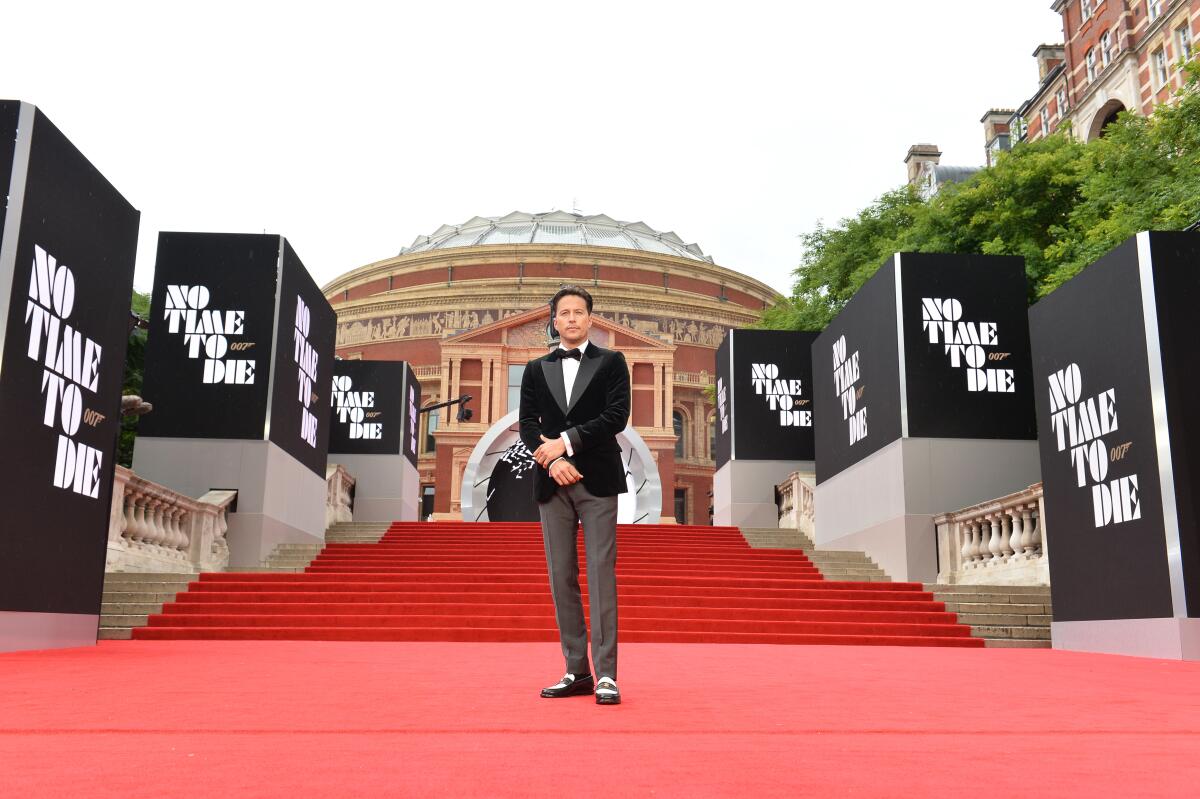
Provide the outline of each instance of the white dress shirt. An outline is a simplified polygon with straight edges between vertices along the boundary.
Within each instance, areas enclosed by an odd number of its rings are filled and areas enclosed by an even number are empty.
[[[572,358],[568,359],[561,359],[562,370],[564,381],[565,395],[570,405],[574,384],[582,361]],[[560,439],[564,442],[568,456],[574,456],[573,449],[568,437],[560,434]],[[578,348],[582,357],[590,342],[586,339]],[[564,351],[570,348],[560,343],[559,349]]]

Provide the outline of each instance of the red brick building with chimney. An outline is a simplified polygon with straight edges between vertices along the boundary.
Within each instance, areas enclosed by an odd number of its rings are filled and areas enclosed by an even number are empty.
[[[1034,54],[1038,58],[1040,83],[1038,92],[1020,108],[1014,118],[1023,130],[1023,140],[1032,140],[1051,134],[1069,119],[1074,136],[1087,142],[1095,138],[1123,111],[1149,116],[1157,104],[1169,102],[1184,82],[1182,63],[1193,58],[1195,38],[1200,31],[1200,0],[1056,0],[1051,8],[1062,16],[1065,45],[1042,45]]]

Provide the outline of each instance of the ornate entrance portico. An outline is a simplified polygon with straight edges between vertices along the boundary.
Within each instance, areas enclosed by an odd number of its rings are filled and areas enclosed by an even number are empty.
[[[493,425],[517,408],[517,390],[523,370],[528,361],[546,354],[549,343],[546,328],[548,313],[544,305],[441,341],[441,399],[470,395],[473,399],[465,405],[474,412],[469,422],[450,417],[431,434],[436,442],[436,464],[431,482],[436,486],[434,520],[462,520],[463,477],[475,446]],[[676,436],[670,424],[674,405],[673,372],[675,345],[596,315],[590,332],[593,342],[623,352],[631,373],[631,425],[643,441],[663,486],[673,485]],[[658,511],[666,523],[674,520],[672,492],[662,491]]]

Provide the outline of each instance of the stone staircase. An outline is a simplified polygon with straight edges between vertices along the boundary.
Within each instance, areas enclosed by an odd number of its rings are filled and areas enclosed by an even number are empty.
[[[1047,586],[999,586],[926,584],[926,589],[933,592],[935,600],[945,603],[946,610],[958,614],[958,620],[972,627],[974,636],[986,638],[988,647],[1051,648],[1051,588]]]
[[[105,574],[99,633],[99,640],[127,640],[131,638],[133,628],[145,626],[149,615],[161,612],[163,604],[174,600],[177,593],[186,591],[190,582],[197,579],[197,575],[184,573],[114,573]],[[323,548],[324,544],[280,544],[260,567],[252,568],[239,568],[232,571],[255,572],[302,572]],[[388,527],[388,523],[381,522],[361,523],[337,523],[326,531],[326,540],[330,543],[376,543]]]
[[[742,528],[742,535],[753,548],[800,549],[827,579],[841,581],[890,582],[891,578],[862,551],[844,551],[818,550],[810,538],[796,529],[780,528]]]
[[[1051,621],[1052,609],[1050,588],[1042,586],[991,586],[926,584],[926,590],[931,591],[936,601],[944,602],[947,611],[956,613],[960,622],[972,626],[972,635],[985,639],[988,647],[1050,648],[1051,644]],[[801,549],[827,580],[886,582],[892,579],[863,552],[818,550],[808,536],[798,530],[785,528],[742,528],[742,535],[753,548]]]
[[[177,593],[185,591],[195,575],[176,573],[106,573],[104,582],[100,624],[98,635],[99,640],[130,640],[132,628],[145,626],[149,615],[161,612],[164,603],[174,600]]]
[[[984,638],[988,647],[1050,648],[1051,596],[1050,587],[950,585],[925,584],[926,589],[964,624],[970,625],[974,636]],[[105,578],[99,639],[130,639],[132,628],[146,625],[148,615],[160,613],[164,603],[174,600],[177,593],[185,591],[196,575],[172,573],[108,573]],[[752,548],[801,549],[826,579],[840,581],[891,582],[891,578],[863,552],[818,550],[809,537],[796,530],[783,528],[745,528],[740,531]],[[236,571],[279,572],[302,572],[323,548],[322,544],[279,544],[261,567]],[[326,531],[326,543],[377,543],[390,525],[385,522],[352,522],[335,524]]]

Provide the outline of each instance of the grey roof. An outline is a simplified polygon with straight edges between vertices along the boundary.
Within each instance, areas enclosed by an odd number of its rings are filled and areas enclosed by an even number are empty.
[[[948,182],[953,183],[963,182],[975,174],[981,171],[981,167],[971,167],[944,165],[938,164],[933,167],[934,173],[934,178],[938,186]]]
[[[585,215],[560,211],[533,214],[515,211],[502,217],[474,217],[459,225],[443,225],[429,235],[417,237],[411,245],[401,251],[400,255],[459,247],[505,244],[566,244],[614,247],[672,255],[713,264],[713,259],[703,253],[698,245],[687,243],[673,232],[660,232],[641,222],[626,222],[613,219],[603,214]]]

